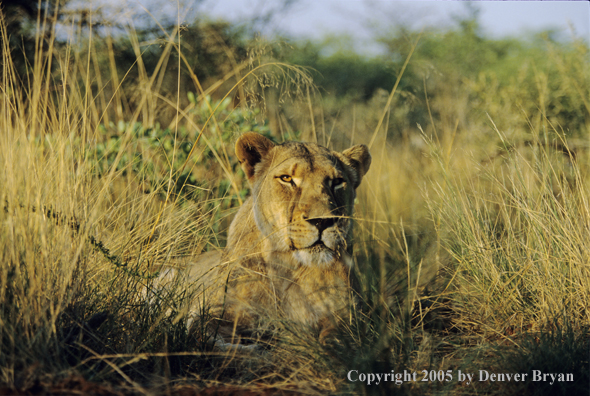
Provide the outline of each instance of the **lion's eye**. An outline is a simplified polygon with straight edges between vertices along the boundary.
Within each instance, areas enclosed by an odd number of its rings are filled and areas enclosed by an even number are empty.
[[[280,180],[285,183],[291,183],[293,182],[293,178],[289,175],[282,175],[278,177],[281,179]]]
[[[344,179],[340,178],[336,178],[331,181],[331,185],[334,190],[336,190],[344,187]]]

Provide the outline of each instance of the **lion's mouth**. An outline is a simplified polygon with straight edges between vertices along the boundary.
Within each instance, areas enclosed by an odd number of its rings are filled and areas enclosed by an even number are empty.
[[[290,250],[293,252],[306,252],[314,255],[324,253],[331,253],[333,254],[337,252],[338,247],[333,247],[325,242],[320,238],[311,244],[306,246],[305,245],[301,246],[297,246],[295,243],[291,243]]]
[[[322,240],[317,240],[317,241],[313,243],[313,244],[306,248],[305,249],[313,253],[318,252],[325,250],[330,250],[332,249],[328,248]]]
[[[334,262],[334,260],[341,256],[338,252],[327,245],[320,239],[308,246],[293,250],[294,258],[304,265],[328,265]]]
[[[317,246],[321,246],[326,247],[326,246],[322,240],[320,239],[319,239],[315,242],[308,248],[311,248]]]

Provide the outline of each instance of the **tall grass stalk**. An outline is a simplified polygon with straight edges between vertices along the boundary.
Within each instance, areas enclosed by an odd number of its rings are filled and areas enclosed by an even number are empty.
[[[531,329],[544,329],[548,326],[571,325],[580,330],[587,326],[590,318],[586,302],[590,296],[590,272],[587,243],[590,222],[586,181],[572,152],[556,152],[546,145],[544,139],[535,139],[530,147],[509,148],[510,153],[497,160],[497,166],[474,166],[478,173],[467,179],[449,179],[437,189],[439,202],[433,209],[433,214],[441,223],[443,243],[451,254],[454,263],[448,270],[453,280],[452,291],[454,309],[459,313],[456,325],[466,331],[476,331],[488,336],[502,337]],[[564,142],[564,137],[553,129],[553,142]],[[502,139],[505,145],[511,144]]]
[[[589,324],[590,273],[588,244],[590,223],[587,146],[578,141],[590,132],[587,121],[571,140],[560,106],[567,98],[571,118],[588,120],[589,69],[577,65],[587,61],[587,45],[570,52],[552,47],[545,64],[524,64],[512,83],[500,84],[487,72],[470,79],[422,80],[428,124],[392,131],[411,115],[421,98],[399,91],[406,74],[423,70],[411,61],[422,48],[414,41],[393,89],[362,103],[317,94],[307,70],[271,59],[262,49],[242,62],[220,38],[212,39],[227,58],[226,71],[213,82],[196,75],[186,54],[183,29],[177,26],[159,36],[160,58],[148,63],[149,47],[131,27],[126,33],[134,58],[129,69],[120,69],[115,47],[119,38],[79,24],[67,44],[56,39],[55,16],[40,16],[35,51],[25,78],[16,72],[4,22],[0,21],[2,71],[0,89],[0,385],[23,390],[80,377],[136,394],[180,391],[182,387],[231,386],[240,390],[318,393],[427,393],[454,394],[521,390],[533,394],[546,388],[486,388],[486,383],[468,389],[458,384],[384,384],[379,387],[346,381],[350,369],[362,373],[485,368],[531,370],[554,355],[583,378],[588,364],[583,355]],[[166,266],[197,265],[200,252],[222,249],[231,217],[249,190],[232,150],[236,137],[251,129],[275,138],[310,136],[341,151],[353,143],[372,143],[373,165],[359,188],[355,216],[355,269],[360,278],[359,304],[351,309],[334,338],[321,345],[313,331],[278,319],[268,325],[273,330],[261,353],[215,349],[206,328],[210,318],[205,304],[192,330],[187,329],[187,309],[197,290],[180,284],[160,292],[152,287],[156,272]],[[143,297],[146,289],[155,292],[149,305]],[[489,119],[481,117],[481,107],[491,110]],[[240,101],[234,107],[231,98],[238,90]],[[522,365],[509,365],[516,358]]]

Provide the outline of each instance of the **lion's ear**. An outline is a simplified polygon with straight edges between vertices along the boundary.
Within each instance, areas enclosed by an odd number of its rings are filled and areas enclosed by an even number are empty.
[[[249,132],[241,135],[236,144],[235,151],[238,159],[249,181],[253,178],[256,164],[260,162],[270,149],[274,147],[274,143],[262,135],[253,132]]]
[[[354,188],[359,186],[363,176],[367,173],[370,167],[372,160],[368,147],[363,144],[359,144],[361,145],[356,145],[342,152],[348,161],[348,164],[357,172],[358,178],[354,184]]]

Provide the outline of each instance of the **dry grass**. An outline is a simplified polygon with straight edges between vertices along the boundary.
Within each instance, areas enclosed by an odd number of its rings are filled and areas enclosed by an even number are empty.
[[[322,110],[307,74],[296,67],[271,62],[233,66],[224,78],[205,89],[180,55],[178,73],[189,73],[197,95],[183,108],[178,91],[166,91],[162,82],[173,53],[182,53],[178,29],[170,32],[156,70],[148,71],[142,64],[142,47],[129,32],[136,56],[134,98],[121,88],[126,76],[117,72],[114,53],[98,51],[91,35],[83,42],[57,48],[53,36],[40,38],[29,80],[21,81],[14,70],[4,30],[0,95],[0,384],[11,389],[65,392],[68,386],[87,386],[87,381],[122,393],[145,394],[230,385],[242,391],[319,393],[396,391],[408,393],[543,393],[545,384],[500,388],[486,383],[467,388],[456,382],[373,386],[347,382],[346,375],[351,368],[367,373],[412,370],[482,369],[521,372],[536,368],[587,375],[588,362],[585,353],[589,325],[590,271],[588,267],[590,214],[586,149],[568,152],[569,142],[546,113],[552,90],[542,72],[538,72],[539,114],[522,114],[510,87],[496,90],[498,100],[489,97],[490,120],[470,118],[467,92],[457,95],[448,87],[429,105],[441,118],[432,118],[422,135],[405,135],[394,144],[385,135],[389,120],[403,118],[405,109],[395,107],[396,92],[337,113]],[[356,263],[362,277],[364,308],[354,313],[335,341],[322,345],[309,333],[288,323],[275,323],[279,335],[262,354],[214,350],[204,329],[208,314],[204,308],[201,330],[188,335],[183,311],[191,292],[176,288],[148,307],[140,296],[160,266],[221,246],[231,214],[244,196],[245,183],[232,156],[232,145],[243,124],[259,125],[263,113],[247,121],[230,118],[244,113],[210,97],[224,98],[241,88],[254,97],[279,84],[282,93],[267,108],[276,136],[314,138],[340,150],[352,143],[373,143],[373,165],[360,190],[357,204]],[[554,65],[584,111],[590,89],[588,71],[555,50]],[[156,123],[162,114],[171,119],[168,149],[164,137],[149,141],[140,133],[160,130]],[[472,81],[465,89],[482,90],[483,81]],[[103,56],[110,61],[105,68],[97,59]],[[283,117],[291,110],[295,121]],[[493,123],[501,118],[501,130]]]

